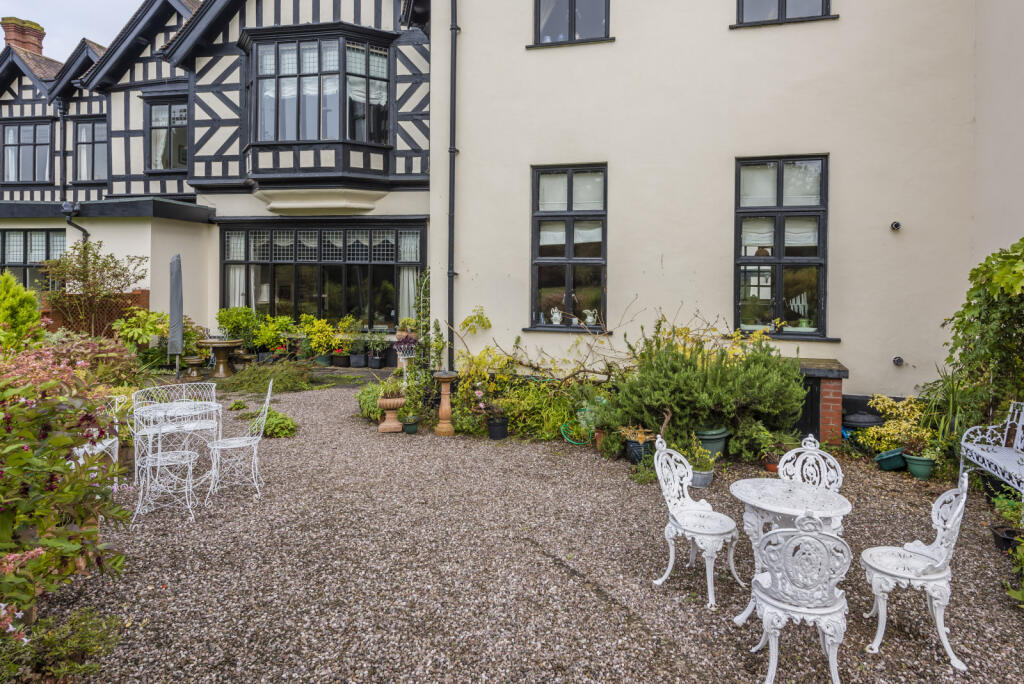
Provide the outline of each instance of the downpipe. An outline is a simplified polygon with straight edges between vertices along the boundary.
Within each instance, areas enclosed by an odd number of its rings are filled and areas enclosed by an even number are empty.
[[[457,0],[451,0],[450,53],[450,102],[449,141],[448,234],[447,309],[448,329],[447,339],[448,349],[448,369],[455,371],[454,332],[454,293],[455,279],[458,274],[454,271],[455,257],[455,182],[456,158],[458,151],[456,144],[456,108],[457,46],[460,29],[457,19],[458,4]]]

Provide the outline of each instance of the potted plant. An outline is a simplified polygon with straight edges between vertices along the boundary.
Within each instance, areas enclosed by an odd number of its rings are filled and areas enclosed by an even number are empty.
[[[1024,530],[1016,527],[1022,519],[1022,504],[1020,496],[1012,489],[1004,485],[998,495],[992,500],[997,513],[1004,522],[991,527],[995,543],[999,550],[1005,552],[1011,552],[1020,544],[1024,535]]]
[[[625,439],[627,459],[634,465],[640,463],[644,455],[653,453],[653,446],[654,434],[650,431],[640,426],[625,426],[618,429],[619,434]]]
[[[359,335],[351,338],[348,347],[350,363],[351,367],[356,368],[365,368],[367,364],[366,356],[367,344],[367,339],[363,336]]]
[[[898,470],[906,467],[906,462],[903,455],[904,449],[902,446],[897,448],[885,451],[876,455],[874,459],[878,466],[882,470],[889,471]]]
[[[773,440],[762,453],[762,460],[767,471],[774,473],[778,473],[778,464],[780,459],[784,454],[800,445],[800,438],[783,433],[772,433]]]
[[[502,440],[508,437],[508,418],[504,413],[504,409],[500,399],[487,394],[484,390],[484,383],[477,383],[474,395],[477,401],[477,405],[473,411],[485,415],[489,438],[493,440]]]
[[[410,339],[414,342],[418,340],[417,322],[414,318],[404,317],[399,322],[396,331],[396,340],[400,341],[403,340]]]
[[[378,408],[382,409],[386,415],[378,427],[378,432],[382,433],[397,432],[403,432],[403,426],[397,418],[398,412],[406,403],[401,382],[394,376],[381,383],[380,393],[377,403]]]
[[[720,427],[706,427],[699,429],[694,433],[704,449],[713,454],[720,454],[725,453],[725,447],[726,441],[731,431],[727,426]]]
[[[721,452],[712,455],[701,443],[695,433],[691,432],[689,442],[683,449],[672,447],[676,451],[683,455],[689,463],[693,471],[691,486],[704,488],[711,485],[714,473],[714,465]]]
[[[911,435],[907,440],[903,448],[903,457],[906,462],[908,470],[913,476],[920,480],[929,480],[932,474],[936,459],[943,457],[941,447],[930,444],[920,436]]]
[[[345,346],[345,344],[339,343],[332,352],[331,357],[331,365],[337,367],[350,367],[350,359],[348,350]]]
[[[406,434],[415,434],[417,433],[420,420],[419,416],[411,413],[403,415],[400,411],[400,420],[402,424],[403,430]]]
[[[326,366],[330,364],[330,356],[337,347],[338,339],[338,334],[335,328],[325,320],[304,315],[302,323],[307,342],[317,364],[321,366]]]
[[[386,334],[382,332],[372,332],[367,337],[367,345],[370,353],[369,364],[370,368],[375,369],[380,369],[383,364],[383,354],[388,347],[388,340]]]

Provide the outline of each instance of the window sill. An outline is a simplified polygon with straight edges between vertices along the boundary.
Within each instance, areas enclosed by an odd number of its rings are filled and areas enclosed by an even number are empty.
[[[107,179],[103,179],[101,180],[74,180],[70,182],[70,185],[78,187],[101,187],[107,185]]]
[[[168,176],[175,176],[179,175],[184,176],[188,173],[188,168],[184,168],[180,169],[145,169],[145,175]]]
[[[783,24],[789,24],[811,22],[816,21],[835,20],[839,18],[838,14],[828,15],[787,19],[782,19],[754,22],[737,23],[729,26],[730,30],[734,29],[767,26],[771,26]]]
[[[606,37],[602,38],[598,38],[582,39],[570,41],[565,41],[546,43],[536,43],[525,46],[527,50],[561,47],[590,44],[608,43],[615,42],[615,37]]]
[[[52,186],[54,181],[48,180],[40,180],[38,181],[6,181],[0,182],[0,186],[7,187],[14,187],[37,188],[41,186]]]
[[[839,343],[843,340],[819,334],[797,333],[772,333],[768,335],[770,339],[786,341],[803,341],[812,342]]]
[[[609,331],[597,326],[591,327],[586,326],[550,325],[525,327],[521,330],[525,332],[562,333],[577,334],[591,334],[601,336],[609,336],[613,335],[613,331]]]

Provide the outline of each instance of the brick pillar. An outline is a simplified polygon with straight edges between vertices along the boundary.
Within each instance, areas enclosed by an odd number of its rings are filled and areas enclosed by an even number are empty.
[[[842,442],[842,378],[820,378],[820,428],[821,434],[818,439],[823,443],[830,443],[837,444]]]

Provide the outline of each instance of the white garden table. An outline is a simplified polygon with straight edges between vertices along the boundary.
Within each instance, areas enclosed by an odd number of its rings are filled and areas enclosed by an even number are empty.
[[[837,492],[797,481],[790,481],[772,478],[752,478],[735,481],[730,487],[731,494],[745,504],[743,527],[751,542],[755,557],[755,574],[761,572],[762,564],[757,552],[759,543],[765,532],[765,524],[771,529],[795,527],[796,518],[806,515],[821,519],[827,528],[841,529],[842,518],[853,510],[849,500]]]

